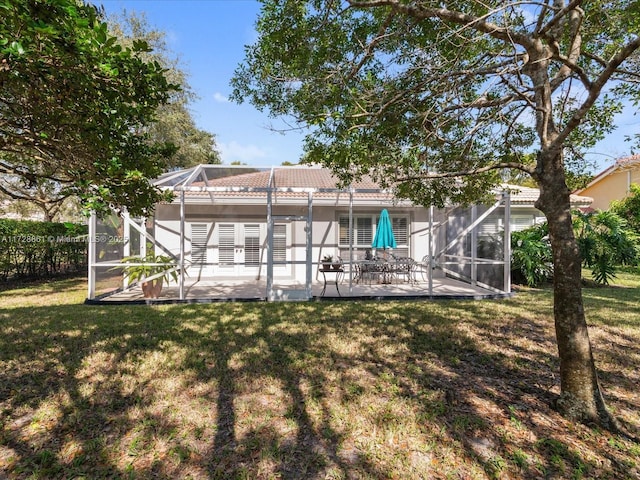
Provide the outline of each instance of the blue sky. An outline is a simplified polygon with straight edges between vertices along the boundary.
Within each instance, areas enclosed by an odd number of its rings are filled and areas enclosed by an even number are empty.
[[[145,12],[150,25],[165,32],[169,48],[181,58],[183,68],[189,75],[189,83],[200,98],[192,107],[193,116],[199,128],[215,133],[224,164],[239,161],[250,165],[261,166],[281,165],[284,161],[298,163],[302,153],[302,133],[289,131],[285,134],[272,131],[271,127],[286,129],[287,125],[281,120],[269,118],[267,114],[259,112],[247,102],[241,105],[229,102],[227,98],[231,91],[229,83],[235,69],[244,57],[244,46],[253,43],[256,37],[254,26],[260,6],[256,0],[95,0],[95,4],[102,4],[108,13],[120,13],[124,10],[139,12]],[[615,120],[619,128],[605,140],[596,146],[590,158],[598,163],[597,170],[605,168],[612,164],[614,159],[629,154],[631,145],[624,141],[624,136],[640,132],[640,119],[633,115],[635,108],[629,107]]]
[[[238,161],[255,166],[281,165],[284,161],[297,163],[302,153],[302,134],[295,132],[279,133],[272,131],[270,127],[286,128],[281,120],[269,118],[267,114],[258,111],[248,103],[239,105],[226,100],[231,91],[230,80],[237,66],[244,59],[244,46],[253,42],[256,37],[254,26],[259,10],[259,2],[251,0],[95,0],[95,4],[102,4],[108,14],[126,11],[145,12],[149,25],[165,32],[168,48],[181,59],[183,69],[189,76],[189,83],[200,99],[190,107],[198,127],[215,134],[218,146],[225,164]]]

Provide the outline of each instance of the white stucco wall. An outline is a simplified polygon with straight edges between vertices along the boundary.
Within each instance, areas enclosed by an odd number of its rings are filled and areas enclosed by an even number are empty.
[[[185,257],[188,261],[191,257],[191,223],[208,224],[210,230],[207,245],[207,262],[218,263],[217,251],[218,227],[221,224],[260,224],[262,249],[264,253],[260,257],[263,264],[259,270],[238,268],[237,275],[247,277],[266,275],[266,207],[262,205],[255,205],[187,204],[185,219]],[[313,279],[318,278],[317,268],[323,255],[329,254],[336,256],[340,255],[338,220],[341,215],[348,215],[348,205],[313,205],[312,243]],[[429,252],[429,210],[422,208],[410,207],[387,206],[354,206],[354,215],[365,214],[377,215],[382,208],[387,208],[392,218],[396,215],[406,216],[409,220],[408,225],[410,256],[419,261]],[[306,268],[306,234],[304,221],[292,221],[287,228],[287,261],[292,263],[286,268],[277,265],[273,273],[275,278],[295,279],[304,283]],[[180,205],[175,203],[159,205],[156,211],[156,225],[154,231],[155,239],[172,253],[179,257],[180,249]],[[274,204],[273,213],[276,223],[284,223],[276,217],[285,216],[305,216],[307,212],[306,206]],[[214,265],[198,273],[209,276],[228,276],[230,272],[224,273]]]

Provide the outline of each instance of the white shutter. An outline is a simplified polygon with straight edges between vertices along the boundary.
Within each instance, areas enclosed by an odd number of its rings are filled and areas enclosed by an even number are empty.
[[[408,223],[406,217],[396,217],[392,219],[392,227],[395,239],[398,247],[408,245]]]
[[[373,238],[373,234],[372,221],[371,217],[356,217],[356,245],[371,245]]]
[[[231,224],[220,224],[218,232],[218,262],[220,266],[233,266],[235,259],[235,225]]]
[[[208,224],[191,224],[191,258],[192,264],[202,266],[207,263],[207,244]]]
[[[287,244],[286,231],[286,224],[275,224],[273,233],[274,237],[273,244],[273,261],[275,262],[282,263],[286,262],[286,248]]]
[[[260,227],[256,224],[246,224],[244,227],[244,260],[245,266],[258,266],[260,262]]]

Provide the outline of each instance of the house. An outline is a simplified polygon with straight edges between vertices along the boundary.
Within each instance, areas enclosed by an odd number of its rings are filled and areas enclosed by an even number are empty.
[[[539,195],[539,189],[516,185],[505,185],[503,186],[511,192],[511,204],[510,227],[510,231],[519,231],[527,228],[533,225],[546,221],[544,214],[534,207]],[[593,201],[592,197],[575,194],[571,194],[570,199],[571,205],[573,209],[584,209],[590,207]]]
[[[157,205],[154,219],[111,219],[111,223],[92,219],[92,238],[121,238],[121,242],[92,242],[93,250],[90,254],[89,299],[117,291],[128,291],[128,285],[118,285],[113,270],[118,268],[120,258],[133,255],[144,256],[147,247],[174,258],[181,277],[171,294],[177,299],[212,298],[214,290],[222,297],[239,298],[248,287],[258,288],[260,299],[309,299],[325,293],[328,282],[335,283],[337,294],[355,296],[423,296],[452,295],[473,297],[509,294],[509,230],[505,225],[519,228],[526,223],[533,224],[539,216],[533,205],[535,192],[525,188],[510,189],[515,193],[496,192],[495,203],[464,208],[453,206],[446,208],[425,207],[397,199],[366,177],[344,189],[328,169],[305,166],[264,168],[212,165],[201,166],[166,174],[155,182],[159,187],[173,191],[176,197],[172,203]],[[360,282],[360,266],[374,255],[386,259],[401,258],[411,262],[412,271],[392,286],[373,292],[378,287]],[[371,251],[380,212],[384,209],[389,212],[397,245],[392,251]],[[341,267],[336,277],[328,279],[321,266],[326,254],[341,259]]]
[[[617,160],[613,165],[596,175],[592,181],[584,188],[577,190],[575,194],[593,198],[592,208],[601,210],[605,210],[609,209],[611,202],[615,200],[621,200],[629,194],[631,183],[640,184],[640,155],[631,155]]]

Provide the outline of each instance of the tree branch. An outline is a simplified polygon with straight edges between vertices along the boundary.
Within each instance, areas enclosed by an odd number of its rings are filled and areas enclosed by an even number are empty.
[[[569,76],[571,71],[576,72],[587,88],[590,82],[585,73],[576,64],[580,56],[581,51],[582,39],[580,29],[584,16],[584,12],[576,6],[576,7],[568,12],[570,18],[571,38],[568,56],[566,58],[560,54],[558,42],[554,38],[553,47],[559,59],[563,62],[563,66],[559,69],[555,77],[551,80],[552,92],[556,87],[553,85],[559,85]]]
[[[537,31],[538,36],[542,36],[546,35],[546,33],[560,22],[568,12],[574,9],[582,4],[584,0],[573,0],[566,6],[557,12],[551,20],[543,27]]]
[[[491,22],[484,20],[484,17],[477,17],[443,8],[428,8],[401,3],[397,0],[370,0],[366,1],[358,0],[346,0],[351,7],[360,8],[364,8],[389,7],[395,11],[422,20],[432,18],[437,18],[441,20],[450,22],[467,27],[471,27],[476,30],[497,39],[509,42],[513,40],[517,44],[527,48],[532,46],[532,40],[527,36],[512,32],[507,28],[501,27]]]
[[[580,123],[584,118],[590,109],[595,103],[601,93],[602,89],[623,62],[637,50],[640,49],[640,37],[637,37],[631,41],[614,56],[600,75],[593,83],[586,100],[583,103],[574,113],[558,136],[551,142],[552,148],[561,146],[569,135]]]
[[[347,80],[353,78],[371,56],[373,52],[374,47],[384,38],[384,31],[388,28],[396,14],[392,10],[387,16],[384,21],[380,26],[377,33],[376,37],[372,39],[364,49],[364,54],[360,61],[352,69],[347,76]]]
[[[521,163],[515,162],[502,162],[495,164],[475,169],[452,172],[446,172],[440,173],[432,172],[428,172],[418,175],[412,175],[397,178],[398,181],[409,181],[432,180],[470,176],[488,172],[493,170],[510,169],[514,169],[522,171],[531,175],[534,171],[534,167],[527,167]]]

